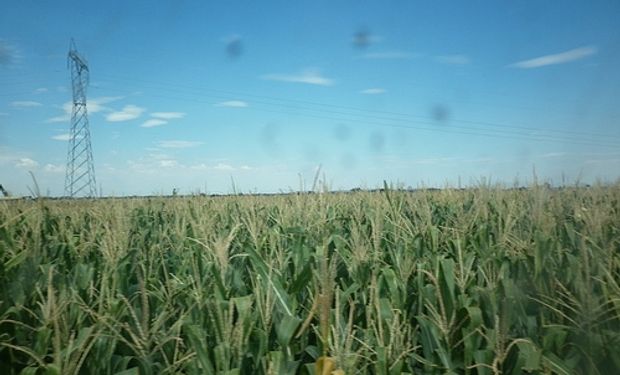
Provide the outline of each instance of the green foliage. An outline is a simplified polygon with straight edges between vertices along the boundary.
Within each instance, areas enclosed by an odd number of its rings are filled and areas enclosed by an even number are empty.
[[[327,364],[335,373],[408,374],[599,374],[620,372],[620,185],[552,190],[538,185],[526,190],[498,190],[485,186],[465,191],[406,192],[391,190],[387,184],[381,193],[287,195],[270,197],[223,197],[15,202],[0,201],[0,374],[312,374]]]

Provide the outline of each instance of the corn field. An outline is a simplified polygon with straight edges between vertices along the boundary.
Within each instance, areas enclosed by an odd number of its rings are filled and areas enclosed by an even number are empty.
[[[486,186],[464,190],[367,192],[268,196],[190,197],[140,199],[0,201],[0,374],[528,374],[620,374],[620,184],[553,189],[537,185],[527,189],[504,189]]]

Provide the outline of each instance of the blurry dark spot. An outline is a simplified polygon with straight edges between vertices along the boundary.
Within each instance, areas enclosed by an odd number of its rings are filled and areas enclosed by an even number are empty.
[[[409,132],[408,132],[401,130],[397,130],[392,133],[390,137],[391,142],[400,147],[403,147],[410,148],[409,139]]]
[[[240,57],[243,52],[243,45],[240,37],[236,36],[230,37],[226,44],[226,52],[229,58],[234,59]]]
[[[383,151],[385,147],[385,138],[383,134],[377,131],[375,131],[370,135],[369,140],[369,145],[371,150],[378,153]]]
[[[431,117],[432,117],[434,121],[442,123],[448,121],[450,116],[450,112],[448,108],[443,105],[439,104],[434,106],[431,110]]]
[[[272,123],[264,125],[261,130],[259,136],[259,141],[264,148],[266,152],[273,156],[277,155],[279,147],[277,140],[279,130],[277,125]]]
[[[527,165],[530,163],[531,159],[531,151],[527,144],[524,143],[523,142],[517,150],[516,154],[516,158],[521,165]]]
[[[303,149],[303,154],[306,160],[309,161],[316,161],[319,157],[319,151],[318,147],[314,144],[306,144]]]
[[[0,41],[0,65],[5,66],[9,65],[12,61],[13,60],[12,51],[9,45],[5,42],[1,40]]]
[[[357,164],[357,161],[354,155],[350,153],[346,153],[342,154],[340,162],[343,169],[352,169],[356,168]]]
[[[360,48],[365,48],[369,46],[371,41],[371,36],[370,31],[365,27],[363,27],[354,33],[353,38],[353,43],[355,47]]]
[[[349,139],[351,135],[351,134],[350,130],[348,126],[344,124],[339,124],[335,127],[334,132],[334,136],[337,140],[341,141],[345,141]]]

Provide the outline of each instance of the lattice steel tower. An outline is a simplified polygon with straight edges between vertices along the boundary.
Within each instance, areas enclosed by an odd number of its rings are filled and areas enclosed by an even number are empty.
[[[71,126],[67,160],[65,184],[65,195],[71,197],[84,196],[88,196],[92,197],[96,196],[96,184],[87,109],[86,91],[89,81],[89,70],[86,60],[78,54],[74,41],[72,39],[68,57],[68,65],[71,71],[71,76],[73,103],[71,118]]]

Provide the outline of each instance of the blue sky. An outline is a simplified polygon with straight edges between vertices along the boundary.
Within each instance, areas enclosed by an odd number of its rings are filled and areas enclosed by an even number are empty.
[[[384,180],[411,186],[467,185],[485,179],[509,184],[531,180],[534,168],[539,178],[548,181],[616,181],[620,171],[620,8],[618,1],[508,2],[486,1],[245,1],[178,1],[157,5],[152,1],[6,1],[0,13],[0,183],[16,195],[28,194],[33,185],[29,170],[34,174],[43,193],[62,196],[71,103],[67,54],[71,37],[90,66],[88,105],[97,183],[104,195],[169,194],[175,187],[181,192],[228,193],[234,188],[244,192],[288,191],[311,185],[318,166],[330,189],[375,188]]]

